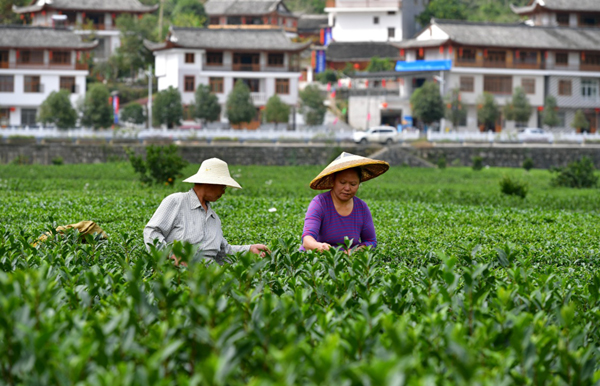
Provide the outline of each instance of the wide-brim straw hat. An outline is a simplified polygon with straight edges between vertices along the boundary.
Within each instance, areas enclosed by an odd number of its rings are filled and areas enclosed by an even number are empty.
[[[361,183],[362,182],[375,178],[384,173],[389,169],[389,164],[384,161],[376,160],[344,152],[343,152],[332,162],[315,178],[310,182],[310,188],[316,190],[323,190],[333,188],[333,175],[338,172],[356,167],[360,167],[362,171]]]
[[[223,185],[241,189],[241,187],[230,175],[227,163],[217,158],[213,158],[203,161],[197,173],[184,180],[183,182],[203,184],[208,184]]]

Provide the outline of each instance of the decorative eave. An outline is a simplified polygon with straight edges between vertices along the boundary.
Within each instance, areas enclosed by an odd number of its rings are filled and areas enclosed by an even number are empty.
[[[133,14],[151,13],[155,11],[159,8],[159,5],[147,6],[143,5],[137,9],[120,9],[108,7],[100,9],[94,8],[87,8],[81,5],[75,4],[73,6],[65,7],[58,7],[53,5],[52,3],[35,4],[35,0],[30,5],[21,7],[12,6],[12,11],[18,14],[22,14],[37,13],[50,10],[61,11],[88,12],[98,12],[121,13],[135,13]],[[76,1],[72,2],[76,4]]]

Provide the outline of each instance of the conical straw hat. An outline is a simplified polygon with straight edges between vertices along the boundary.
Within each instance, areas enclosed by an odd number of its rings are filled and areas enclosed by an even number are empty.
[[[217,158],[212,158],[203,161],[197,173],[187,178],[183,182],[203,184],[208,184],[223,185],[235,188],[242,188],[230,175],[227,163]]]
[[[361,183],[374,178],[386,172],[389,168],[389,164],[384,161],[376,160],[343,152],[332,162],[314,179],[310,182],[310,188],[316,190],[323,190],[333,188],[333,175],[337,172],[358,167],[360,167],[362,171]]]

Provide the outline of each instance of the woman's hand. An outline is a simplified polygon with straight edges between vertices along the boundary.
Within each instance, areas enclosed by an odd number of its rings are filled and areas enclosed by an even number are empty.
[[[260,244],[254,244],[250,246],[250,252],[258,255],[261,257],[265,257],[267,253],[270,253],[270,251],[267,247],[266,245]]]
[[[317,243],[315,249],[321,252],[329,250],[331,247],[331,245],[327,243]]]

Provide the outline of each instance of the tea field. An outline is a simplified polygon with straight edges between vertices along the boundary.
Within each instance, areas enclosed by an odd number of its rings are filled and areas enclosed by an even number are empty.
[[[315,193],[307,186],[320,167],[229,167],[244,189],[228,191],[214,206],[221,219],[225,236],[231,244],[267,243],[272,252],[267,258],[239,255],[225,267],[196,261],[193,247],[177,244],[169,251],[144,250],[142,229],[162,199],[170,193],[190,189],[190,184],[152,187],[141,186],[127,162],[98,165],[26,166],[0,165],[0,383],[11,385],[591,385],[600,383],[600,189],[551,188],[549,171],[493,168],[477,172],[467,168],[417,169],[395,167],[378,179],[364,183],[357,194],[371,206],[378,238],[379,248],[354,254],[298,252],[305,210]],[[81,244],[76,233],[68,232],[33,246],[42,233],[83,220],[94,220],[109,234],[108,241],[90,238]],[[530,190],[526,199],[501,195],[498,182],[505,174],[529,182]],[[167,258],[171,252],[189,262],[188,268],[174,266]],[[189,165],[183,175],[195,174],[199,165]]]

